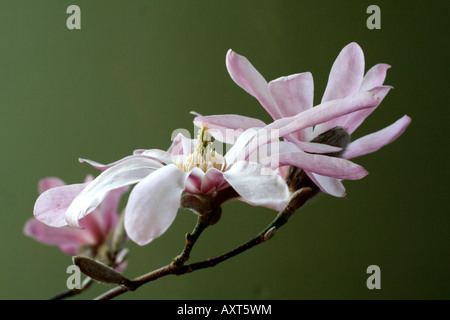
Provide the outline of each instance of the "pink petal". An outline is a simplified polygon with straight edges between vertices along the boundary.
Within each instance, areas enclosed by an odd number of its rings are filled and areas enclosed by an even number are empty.
[[[64,253],[71,255],[75,255],[80,246],[88,244],[93,244],[94,240],[89,233],[84,230],[65,227],[55,228],[57,227],[51,227],[33,218],[28,220],[24,228],[24,234],[33,238],[37,241],[45,244],[59,246]]]
[[[125,229],[130,239],[140,245],[144,245],[163,234],[173,222],[176,216],[180,203],[180,197],[185,188],[185,184],[189,174],[180,170],[174,165],[169,165],[157,170],[152,174],[148,176],[135,186],[130,195],[126,209],[125,216]]]
[[[382,86],[385,80],[387,71],[391,66],[387,64],[377,64],[370,69],[363,78],[361,86],[360,91],[367,91],[375,87],[377,87]]]
[[[205,174],[202,170],[197,167],[195,167],[188,173],[188,178],[185,184],[185,191],[192,194],[202,194],[201,188],[202,180],[205,175]]]
[[[362,178],[368,174],[364,168],[356,164],[345,159],[338,158],[316,154],[310,154],[303,152],[289,152],[276,155],[274,156],[277,157],[279,162],[278,166],[288,166],[287,165],[298,167],[311,172],[340,179],[357,180]],[[272,166],[273,169],[277,166]]]
[[[361,86],[364,73],[364,55],[362,50],[359,45],[353,42],[343,48],[334,63],[331,69],[326,89],[321,102],[325,102],[336,99],[342,99],[358,92]]]
[[[371,108],[368,108],[354,112],[338,118],[334,119],[327,123],[328,130],[337,126],[340,126],[346,128],[348,133],[352,134],[364,121],[379,105],[385,97],[392,87],[388,86],[381,87],[377,87],[370,89],[379,99],[378,104]]]
[[[257,163],[251,163],[243,161],[240,161],[235,164],[227,171],[222,174],[225,179],[243,199],[245,201],[253,205],[267,207],[279,211],[283,210],[287,205],[289,201],[289,192],[286,183],[277,172],[264,167]]]
[[[314,89],[313,79],[311,73],[307,72],[279,78],[270,82],[269,83],[269,90],[279,109],[282,117],[287,117],[294,116],[313,107]],[[292,134],[297,139],[303,141],[310,141],[312,138],[312,128],[306,128]]]
[[[160,163],[150,159],[138,157],[119,163],[103,172],[86,187],[72,202],[65,214],[67,222],[70,226],[78,226],[78,220],[90,213],[100,204],[110,191],[139,182],[141,180],[157,169],[163,167]]]
[[[380,97],[369,91],[367,92],[359,92],[356,94],[343,99],[334,100],[323,103],[301,113],[296,116],[277,120],[265,127],[266,130],[279,129],[279,136],[283,137],[301,129],[329,121],[335,118],[366,108],[372,108],[378,105],[380,101]]]
[[[40,194],[50,189],[61,186],[66,185],[66,183],[60,179],[56,177],[49,177],[42,179],[38,182],[38,186],[39,194]]]
[[[34,208],[34,215],[36,219],[52,227],[61,227],[67,225],[65,218],[65,212],[72,202],[82,191],[88,184],[87,182],[83,184],[78,184],[66,185],[50,189],[41,194],[36,201]]]
[[[203,178],[201,184],[201,189],[202,193],[207,194],[209,194],[218,190],[222,185],[224,181],[223,173],[220,171],[214,168],[210,168],[206,173]]]
[[[411,122],[411,118],[405,115],[394,123],[387,127],[381,130],[358,139],[350,143],[348,147],[343,156],[346,159],[351,159],[356,157],[374,152],[378,150],[382,147],[392,142],[400,136],[406,129]]]
[[[194,123],[197,127],[201,127],[202,123],[207,123],[210,133],[217,141],[233,144],[241,133],[245,130],[252,128],[264,127],[266,124],[258,119],[237,115],[229,114],[231,115],[220,115],[202,116],[198,116],[194,119]]]
[[[274,119],[279,119],[281,115],[279,110],[269,91],[268,84],[266,80],[263,77],[245,57],[235,53],[230,49],[227,54],[226,59],[226,65],[231,78],[243,89],[250,94],[255,97],[272,117]]]

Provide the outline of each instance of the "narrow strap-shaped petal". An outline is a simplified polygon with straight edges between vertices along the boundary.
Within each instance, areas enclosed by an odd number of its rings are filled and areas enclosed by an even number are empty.
[[[184,155],[188,155],[192,152],[194,145],[195,139],[192,139],[185,137],[180,131],[173,140],[172,144],[169,148],[167,152],[173,156]]]
[[[354,94],[360,89],[364,73],[364,55],[362,50],[358,44],[353,42],[344,47],[336,59],[331,69],[328,81],[322,100],[324,102],[336,99],[341,99]]]
[[[377,95],[370,91],[366,92],[360,92],[344,99],[332,100],[321,104],[292,117],[285,118],[277,120],[265,127],[266,130],[279,129],[279,136],[283,137],[301,129],[329,121],[337,117],[367,108],[372,108],[378,105],[380,101],[380,99]]]
[[[271,116],[274,119],[279,119],[281,116],[280,112],[276,103],[270,94],[267,81],[264,78],[249,61],[246,57],[240,55],[234,52],[230,49],[226,56],[226,65],[229,73],[234,82],[247,92],[256,98]]]
[[[156,149],[152,149],[146,150],[142,149],[140,150],[135,150],[133,155],[127,156],[117,161],[107,164],[102,164],[98,162],[91,160],[87,159],[79,158],[79,162],[81,163],[85,162],[99,170],[104,171],[121,163],[132,159],[143,158],[151,159],[152,160],[157,161],[161,164],[168,164],[172,163],[172,158],[171,154],[165,151]]]
[[[375,87],[371,89],[367,92],[370,92],[378,97],[377,103],[372,107],[359,110],[344,115],[330,120],[328,122],[319,124],[314,130],[314,137],[335,127],[340,126],[345,128],[349,134],[352,134],[364,121],[381,103],[385,97],[392,88],[391,86],[382,86],[380,87]]]
[[[88,185],[73,201],[67,210],[65,216],[68,224],[72,226],[78,226],[78,220],[91,212],[100,204],[110,191],[139,182],[141,180],[157,169],[163,167],[160,163],[150,159],[144,158],[133,158],[120,163],[110,168],[103,172]]]
[[[298,114],[313,107],[314,89],[312,74],[308,72],[296,74],[285,77],[282,77],[269,82],[269,90],[279,109],[282,117],[290,117]],[[306,128],[293,133],[295,138],[301,141],[310,141],[312,138],[312,128]]]
[[[66,185],[49,189],[39,196],[34,206],[34,215],[36,219],[52,227],[61,227],[67,225],[65,218],[65,212],[75,198],[81,193],[83,189],[87,187],[88,183],[78,184]]]
[[[248,129],[262,127],[267,125],[259,119],[243,116],[231,114],[224,115],[197,116],[194,120],[194,124],[200,128],[203,122],[208,124],[208,129],[212,136],[218,141],[233,144],[242,132]]]
[[[239,161],[232,166],[229,170],[223,173],[225,179],[243,199],[244,201],[256,206],[264,206],[279,211],[283,210],[287,206],[289,199],[289,192],[286,183],[276,171],[264,167],[257,163],[250,163],[243,161]]]
[[[354,141],[349,144],[344,154],[343,153],[343,158],[350,159],[367,154],[374,152],[378,150],[382,147],[392,142],[400,136],[405,130],[411,122],[411,118],[405,115],[394,123],[387,127],[374,133],[365,136]]]
[[[360,91],[367,91],[375,87],[378,87],[383,85],[386,77],[387,71],[391,66],[387,64],[386,64],[381,63],[374,66],[367,72],[362,81],[361,88],[360,86]]]
[[[364,168],[348,160],[339,158],[316,154],[310,154],[303,152],[286,152],[288,153],[283,153],[269,157],[269,158],[274,157],[279,161],[278,165],[271,159],[265,159],[263,163],[270,163],[272,168],[276,168],[280,166],[286,166],[288,165],[293,166],[322,175],[342,179],[353,180],[357,180],[362,178],[368,174]]]
[[[125,214],[125,229],[130,239],[140,245],[144,245],[163,234],[173,222],[176,216],[180,203],[181,195],[185,188],[185,184],[189,174],[180,170],[174,165],[169,165],[157,170],[137,184],[130,194]]]

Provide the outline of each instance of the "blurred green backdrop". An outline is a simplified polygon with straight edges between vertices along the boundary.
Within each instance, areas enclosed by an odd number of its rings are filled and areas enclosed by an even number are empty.
[[[1,299],[45,299],[64,289],[71,259],[56,248],[42,245],[23,235],[23,224],[31,217],[39,178],[57,176],[69,183],[78,183],[89,173],[97,174],[89,165],[77,163],[78,156],[109,164],[139,148],[168,148],[173,129],[185,128],[193,132],[191,109],[203,114],[237,113],[269,120],[258,102],[233,83],[225,68],[225,54],[229,48],[249,58],[267,80],[298,72],[312,71],[315,82],[315,102],[319,103],[333,61],[346,44],[355,41],[365,50],[366,69],[379,62],[391,64],[386,83],[395,87],[377,110],[357,132],[357,136],[378,130],[407,113],[414,121],[400,139],[376,153],[355,160],[371,173],[364,180],[345,183],[349,194],[344,200],[321,195],[306,206],[268,242],[213,268],[178,277],[169,276],[122,296],[121,299],[450,299],[450,264],[448,192],[448,144],[440,142],[448,128],[447,103],[449,71],[448,23],[449,2],[375,1],[242,1],[137,0],[133,1],[64,1],[0,0],[0,130],[1,152],[0,209]],[[273,219],[275,212],[239,203],[225,205],[222,221],[204,233],[193,253],[192,261],[213,256],[237,245],[253,236]],[[191,231],[195,220],[190,212],[180,211],[176,221],[164,235],[145,247],[129,244],[131,254],[125,275],[134,277],[166,264],[182,249],[185,232]],[[81,30],[68,30],[66,7],[76,3],[81,9]],[[381,9],[381,30],[368,30],[366,7],[376,3]],[[366,268],[373,264],[381,267],[381,290],[368,290]],[[78,298],[92,298],[111,287],[98,284]]]

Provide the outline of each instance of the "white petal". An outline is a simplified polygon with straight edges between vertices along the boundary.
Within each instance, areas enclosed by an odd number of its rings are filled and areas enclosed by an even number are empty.
[[[93,211],[103,200],[108,194],[112,190],[136,183],[143,179],[156,169],[162,167],[161,163],[145,158],[132,158],[116,165],[106,170],[90,183],[73,201],[66,212],[65,217],[69,225],[78,227],[78,220]]]
[[[279,174],[275,171],[264,167],[257,163],[250,163],[243,161],[239,161],[223,174],[224,178],[245,201],[253,205],[267,207],[279,211],[284,210],[289,201],[289,191],[285,182]]]
[[[125,213],[125,229],[130,239],[140,245],[145,245],[165,232],[175,219],[180,203],[180,197],[185,188],[186,181],[190,174],[180,170],[174,165],[169,165],[157,170],[138,183],[132,191],[129,198]]]

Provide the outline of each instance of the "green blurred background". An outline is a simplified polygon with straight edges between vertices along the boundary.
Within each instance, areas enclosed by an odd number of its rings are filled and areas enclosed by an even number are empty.
[[[355,134],[359,136],[381,129],[407,113],[414,121],[400,139],[376,153],[355,160],[371,173],[363,180],[345,182],[349,194],[344,200],[322,194],[306,206],[270,241],[215,267],[181,276],[168,276],[125,295],[121,299],[450,299],[449,212],[446,198],[449,190],[448,147],[448,120],[447,103],[449,71],[448,23],[449,1],[385,1],[185,1],[181,0],[163,1],[64,1],[0,0],[0,140],[1,144],[0,219],[0,299],[45,299],[65,289],[67,268],[72,260],[56,248],[43,245],[23,235],[22,226],[31,217],[39,178],[57,176],[69,183],[78,183],[89,173],[98,173],[88,165],[77,163],[78,156],[109,164],[139,148],[168,148],[173,129],[185,128],[193,132],[191,109],[203,114],[237,113],[269,121],[268,116],[254,99],[233,83],[225,68],[225,54],[229,48],[249,58],[267,80],[298,72],[312,71],[315,83],[315,103],[320,101],[334,59],[346,44],[355,41],[365,50],[366,69],[379,62],[391,64],[386,83],[395,87],[377,110]],[[222,220],[203,234],[192,255],[192,261],[214,256],[245,241],[264,228],[274,218],[275,212],[235,202],[225,205]],[[134,277],[166,264],[182,249],[185,233],[192,230],[196,218],[188,211],[181,211],[169,231],[146,247],[129,244],[131,254],[125,276]],[[81,30],[68,30],[66,9],[71,3],[81,7]],[[366,7],[376,3],[381,9],[381,30],[368,30]],[[368,290],[366,268],[373,263],[381,268],[381,290]],[[79,298],[92,298],[112,286],[97,284]]]

